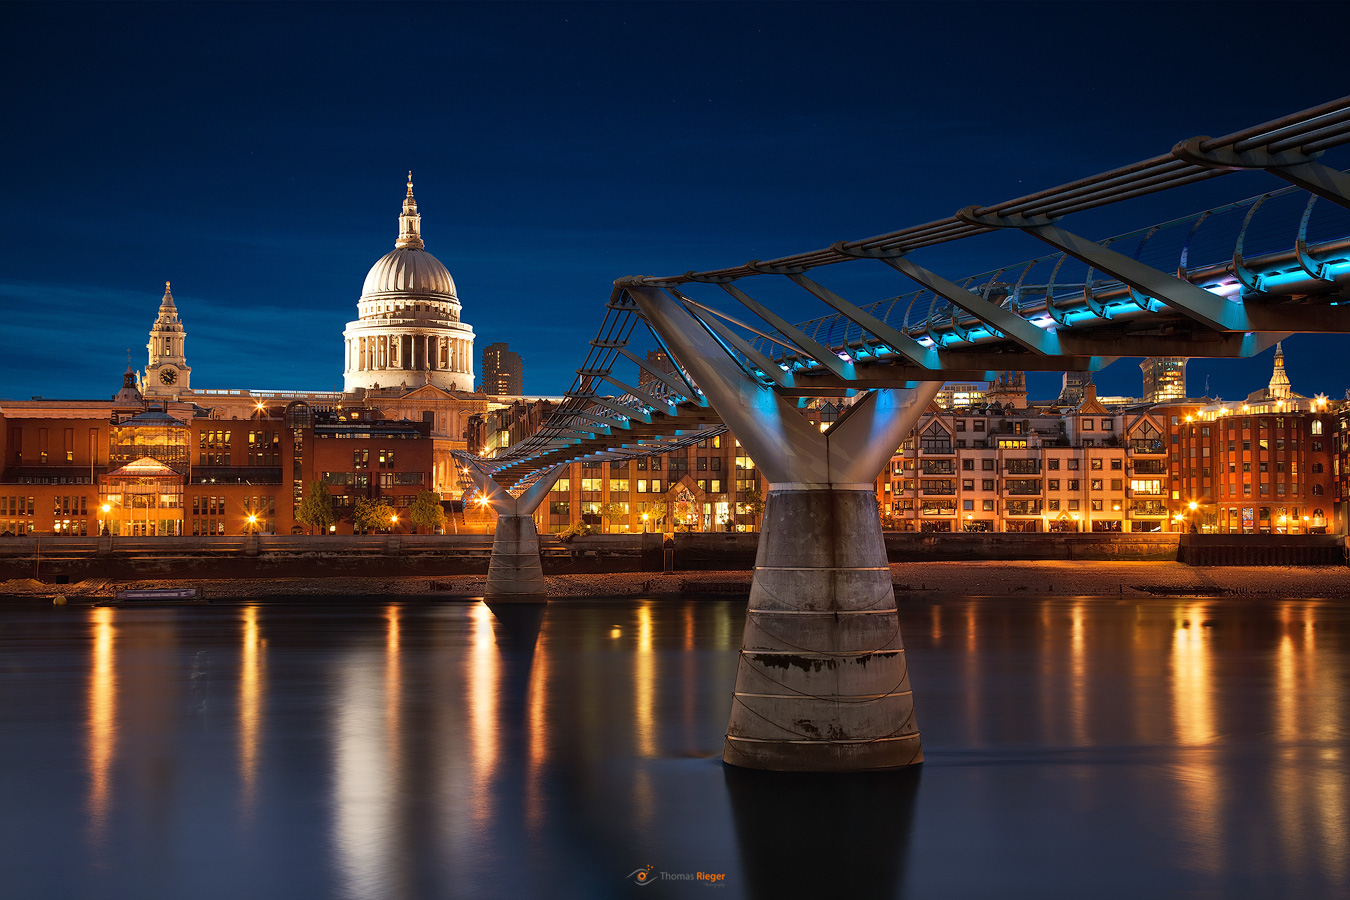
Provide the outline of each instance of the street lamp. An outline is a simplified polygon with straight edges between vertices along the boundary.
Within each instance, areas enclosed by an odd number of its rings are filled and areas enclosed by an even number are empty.
[[[256,534],[257,518],[256,514],[250,514],[247,518],[249,526],[249,531]]]
[[[647,531],[647,525],[649,517],[648,513],[645,512],[641,514],[642,523],[643,521],[644,533],[648,532]]]
[[[396,529],[398,519],[397,515],[391,515],[390,519],[391,525],[391,532]]]

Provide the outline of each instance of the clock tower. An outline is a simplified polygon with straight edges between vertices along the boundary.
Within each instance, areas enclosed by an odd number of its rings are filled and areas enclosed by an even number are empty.
[[[148,398],[173,398],[190,388],[190,370],[185,361],[185,331],[180,321],[170,289],[170,283],[166,281],[166,289],[162,299],[157,318],[150,331],[147,347],[149,355],[142,386],[142,394]]]

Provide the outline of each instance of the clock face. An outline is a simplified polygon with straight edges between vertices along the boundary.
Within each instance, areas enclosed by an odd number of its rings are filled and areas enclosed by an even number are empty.
[[[175,369],[169,368],[161,370],[159,378],[164,385],[171,385],[176,381],[177,373]]]

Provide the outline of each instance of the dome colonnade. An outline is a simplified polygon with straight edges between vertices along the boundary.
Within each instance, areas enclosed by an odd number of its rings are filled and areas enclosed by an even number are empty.
[[[445,266],[424,248],[410,173],[395,249],[377,261],[366,276],[358,306],[358,320],[349,322],[345,331],[344,391],[432,384],[445,390],[473,391],[474,383],[473,329],[460,320],[461,305],[456,294],[454,282]]]

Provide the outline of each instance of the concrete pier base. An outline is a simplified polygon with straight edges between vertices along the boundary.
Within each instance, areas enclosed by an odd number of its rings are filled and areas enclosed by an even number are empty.
[[[904,767],[922,762],[922,751],[888,563],[872,486],[771,485],[752,584],[732,710],[723,755],[725,763],[750,768],[789,771],[853,771]]]
[[[538,534],[532,517],[528,515],[503,515],[498,517],[485,590],[485,598],[490,604],[511,603],[544,603],[548,601],[540,557]]]

